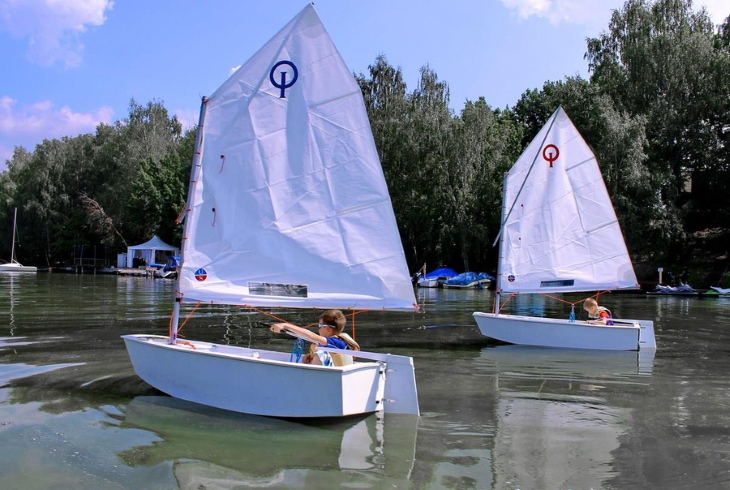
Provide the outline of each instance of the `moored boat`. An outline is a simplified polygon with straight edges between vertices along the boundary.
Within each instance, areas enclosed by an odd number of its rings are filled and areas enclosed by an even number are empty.
[[[722,297],[730,297],[730,288],[723,288],[714,286],[710,286],[711,290],[715,292],[717,296]]]
[[[442,283],[444,288],[459,289],[482,289],[487,287],[495,278],[485,273],[466,272],[446,280]]]
[[[29,266],[23,265],[17,261],[15,248],[17,240],[16,233],[17,235],[17,208],[15,208],[14,213],[12,238],[11,257],[10,262],[0,263],[0,272],[34,273],[38,271],[36,266]]]
[[[417,286],[423,288],[438,288],[442,286],[445,281],[457,276],[458,274],[454,269],[443,267],[442,268],[438,268],[419,277],[417,281]]]
[[[699,296],[699,292],[690,286],[686,284],[681,284],[678,286],[673,286],[657,285],[654,291],[647,292],[648,295],[667,296]]]

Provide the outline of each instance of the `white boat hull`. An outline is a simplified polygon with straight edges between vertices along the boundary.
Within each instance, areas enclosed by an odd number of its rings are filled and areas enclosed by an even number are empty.
[[[417,286],[423,288],[438,288],[439,286],[439,280],[437,279],[421,279],[417,282]]]
[[[512,344],[551,347],[606,350],[634,350],[656,348],[654,333],[653,322],[646,320],[613,319],[614,325],[589,324],[583,321],[571,321],[559,319],[476,312],[473,315],[482,334],[493,339]]]
[[[396,413],[419,413],[412,358],[403,356],[347,351],[347,354],[370,359],[378,362],[358,362],[343,366],[328,367],[290,362],[290,354],[286,353],[193,341],[179,341],[175,345],[169,344],[167,337],[152,335],[123,335],[124,340],[135,371],[143,380],[161,391],[178,398],[223,409],[250,414],[279,417],[340,417],[381,411]]]
[[[8,263],[0,264],[0,272],[21,272],[32,273],[37,272],[37,267],[33,266],[24,266],[16,262],[12,262]]]

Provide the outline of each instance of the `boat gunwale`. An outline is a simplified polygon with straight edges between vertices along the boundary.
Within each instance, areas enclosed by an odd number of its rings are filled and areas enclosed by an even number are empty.
[[[624,329],[641,329],[641,325],[637,322],[633,321],[617,319],[612,319],[613,325],[590,323],[583,320],[579,320],[571,321],[567,319],[544,317],[535,317],[523,315],[503,314],[497,314],[486,312],[474,312],[473,315],[486,316],[493,318],[502,318],[508,321],[528,321],[531,323],[541,323],[550,324],[557,323],[571,325],[575,325],[599,328]]]
[[[231,346],[206,342],[190,340],[183,341],[198,347],[194,348],[183,343],[171,344],[167,343],[169,337],[160,335],[148,334],[129,334],[121,335],[123,339],[132,341],[143,345],[150,344],[156,347],[184,353],[224,358],[231,360],[273,365],[289,368],[295,368],[347,372],[371,369],[375,367],[380,367],[385,361],[360,362],[339,366],[327,366],[312,364],[308,364],[258,357],[245,356],[238,354],[210,350],[215,346],[221,346],[232,349],[262,353],[272,353],[283,356],[287,353],[263,349],[255,349],[237,346]],[[326,349],[329,351],[340,352],[357,357],[358,351],[342,351],[334,349]],[[202,346],[212,346],[206,348]]]

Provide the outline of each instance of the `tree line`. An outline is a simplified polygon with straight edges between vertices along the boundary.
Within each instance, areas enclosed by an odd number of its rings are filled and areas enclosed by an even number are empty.
[[[694,236],[701,231],[723,235],[730,227],[730,191],[730,16],[716,28],[704,10],[694,11],[691,0],[629,0],[614,12],[607,28],[598,37],[587,39],[586,54],[590,78],[573,76],[525,91],[512,107],[492,108],[483,97],[465,103],[458,113],[450,108],[449,87],[428,64],[422,68],[416,89],[408,90],[400,68],[391,65],[385,56],[378,56],[365,74],[357,74],[391,196],[409,266],[416,271],[425,261],[430,269],[443,264],[457,269],[492,272],[496,263],[496,249],[491,245],[499,229],[503,176],[558,106],[562,105],[597,156],[633,260],[678,263],[688,258]],[[73,246],[102,244],[117,253],[156,234],[169,243],[180,243],[181,227],[175,223],[186,198],[196,130],[184,131],[175,116],[170,116],[160,100],[141,105],[132,99],[127,117],[113,125],[100,124],[95,133],[42,141],[32,152],[18,146],[0,177],[0,237],[0,257],[9,258],[13,208],[18,207],[21,262],[45,267],[71,263]]]

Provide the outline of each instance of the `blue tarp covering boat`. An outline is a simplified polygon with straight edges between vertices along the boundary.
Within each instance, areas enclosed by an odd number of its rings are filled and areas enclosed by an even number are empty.
[[[493,276],[485,273],[466,272],[444,281],[443,286],[447,288],[451,287],[454,288],[479,288],[486,285],[495,279]]]
[[[428,287],[435,288],[440,286],[447,279],[457,276],[457,272],[450,268],[438,268],[418,278],[417,283],[418,287]]]
[[[453,278],[459,274],[451,268],[438,268],[428,273],[423,277],[426,279]]]

